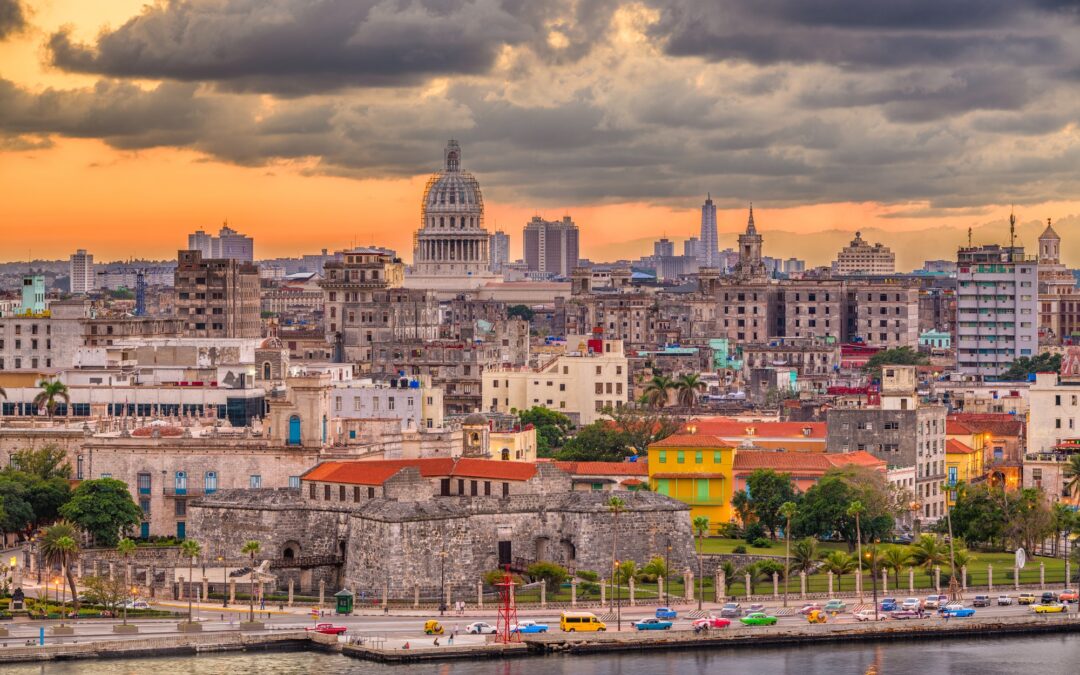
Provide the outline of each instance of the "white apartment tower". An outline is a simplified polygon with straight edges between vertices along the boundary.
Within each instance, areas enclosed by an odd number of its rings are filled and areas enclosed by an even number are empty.
[[[959,372],[987,376],[996,376],[1005,371],[1014,360],[1022,356],[1033,356],[1038,350],[1038,265],[1036,257],[1025,255],[1023,247],[1013,246],[986,245],[959,249],[957,266],[957,364]]]
[[[719,256],[716,212],[716,208],[709,194],[701,209],[701,223],[697,257],[700,267],[719,267]]]
[[[94,264],[94,256],[83,249],[79,249],[70,256],[69,263],[70,283],[72,294],[87,294],[95,288]]]

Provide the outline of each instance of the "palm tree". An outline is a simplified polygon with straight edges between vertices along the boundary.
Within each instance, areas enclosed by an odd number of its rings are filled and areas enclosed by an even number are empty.
[[[38,385],[42,390],[33,398],[33,403],[36,408],[45,407],[49,417],[52,418],[58,403],[57,399],[62,399],[66,405],[70,400],[67,386],[58,380],[51,380],[43,378],[39,381]]]
[[[949,559],[949,553],[944,542],[935,535],[929,534],[923,534],[910,546],[911,560],[916,566],[923,567],[927,573],[932,573],[934,567],[945,564]]]
[[[1062,469],[1063,478],[1065,479],[1063,487],[1067,490],[1072,497],[1074,505],[1080,503],[1080,453],[1075,453],[1070,456],[1069,460]]]
[[[842,585],[842,575],[855,571],[858,562],[850,555],[842,551],[831,551],[822,558],[822,569],[827,572],[832,572],[838,579],[836,591],[839,591]]]
[[[772,561],[764,560],[756,562],[749,563],[741,568],[735,573],[743,577],[749,575],[749,592],[752,596],[755,592],[756,582],[770,579],[774,569]]]
[[[965,549],[957,549],[953,555],[953,561],[954,569],[949,572],[954,575],[958,574],[964,567],[969,567],[971,563],[977,558]]]
[[[723,594],[727,597],[729,587],[734,581],[736,574],[736,569],[733,563],[729,561],[725,561],[720,564],[719,568],[724,572],[724,578],[725,586],[724,584]]]
[[[181,544],[180,549],[183,556],[188,558],[189,562],[188,591],[189,602],[188,623],[192,623],[192,586],[193,568],[194,562],[201,552],[201,547],[199,543],[192,539],[185,539]]]
[[[882,560],[881,564],[884,568],[893,572],[894,576],[894,585],[898,586],[901,572],[911,563],[911,553],[907,546],[893,546],[885,549],[882,554]]]
[[[698,610],[702,610],[703,582],[702,554],[703,540],[708,531],[709,525],[709,518],[706,516],[698,516],[693,519],[692,525],[693,529],[697,536],[698,546],[698,570],[699,582],[698,605]]]
[[[626,510],[626,505],[624,500],[619,497],[613,496],[607,501],[607,507],[613,518],[611,567],[612,571],[612,596],[609,600],[611,609],[614,609],[615,574],[617,567],[617,548],[618,526],[618,515]]]
[[[674,383],[674,387],[677,391],[677,399],[680,405],[687,407],[691,415],[697,400],[698,393],[706,389],[705,383],[701,380],[699,375],[691,373],[682,375]]]
[[[643,401],[648,405],[655,408],[662,408],[666,406],[668,398],[668,392],[675,387],[675,383],[668,377],[661,375],[655,375],[650,382],[646,385],[643,396]]]
[[[255,557],[260,551],[261,546],[259,541],[254,540],[249,540],[242,545],[241,554],[249,554],[251,563],[250,572],[249,614],[249,623],[254,623],[255,566]]]
[[[131,586],[131,574],[130,559],[136,550],[136,543],[127,537],[121,539],[117,546],[117,552],[125,562],[125,597],[130,590]],[[127,612],[129,602],[125,601],[123,608],[123,624],[127,626]]]
[[[664,557],[660,556],[655,556],[650,559],[648,563],[641,568],[641,572],[644,578],[649,581],[655,581],[661,577],[666,580],[669,578],[669,567]]]
[[[866,510],[861,501],[855,499],[848,507],[846,512],[849,517],[854,517],[856,525],[856,535],[857,559],[861,565],[862,557],[860,516]],[[860,578],[859,589],[860,602],[863,602],[863,593],[861,579],[861,569],[860,567],[859,578]]]
[[[65,572],[67,583],[71,590],[76,611],[78,608],[77,590],[73,572],[70,564],[79,558],[78,539],[80,530],[70,521],[60,520],[44,530],[41,542],[42,552],[46,561],[50,564],[60,563],[62,568]],[[60,540],[67,537],[76,543],[75,550],[67,549],[60,545]],[[63,564],[65,560],[69,563],[65,569]]]
[[[69,536],[61,536],[55,542],[55,548],[58,554],[61,567],[61,576],[66,576],[67,571],[70,569],[70,564],[78,557],[78,544],[75,539]],[[62,585],[61,616],[61,626],[63,626],[66,615],[66,585]],[[77,595],[73,590],[73,605],[77,605]]]
[[[791,543],[791,520],[797,511],[797,505],[793,502],[788,501],[782,504],[779,510],[780,515],[786,519],[786,524],[784,532],[785,540],[785,558],[784,577],[785,581],[784,598],[784,606],[787,607],[789,587]]]
[[[817,540],[811,537],[806,537],[795,542],[795,544],[793,548],[794,552],[790,569],[796,572],[809,573],[816,567],[819,558],[818,545]]]

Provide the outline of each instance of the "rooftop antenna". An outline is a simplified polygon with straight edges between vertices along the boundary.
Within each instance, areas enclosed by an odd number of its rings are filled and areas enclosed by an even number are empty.
[[[1010,229],[1010,248],[1015,247],[1015,225],[1016,221],[1014,209],[1010,213],[1009,221]]]
[[[971,248],[972,246],[972,227],[969,226],[967,234],[968,243],[968,247]]]

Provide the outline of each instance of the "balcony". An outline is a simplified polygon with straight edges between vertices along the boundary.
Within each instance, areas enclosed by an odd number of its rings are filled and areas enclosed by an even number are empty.
[[[216,492],[216,489],[205,490],[203,487],[177,487],[173,486],[163,488],[163,495],[167,497],[198,497]]]

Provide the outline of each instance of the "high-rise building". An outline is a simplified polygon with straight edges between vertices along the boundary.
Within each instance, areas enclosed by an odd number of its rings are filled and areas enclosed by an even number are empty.
[[[653,255],[657,257],[674,257],[674,243],[665,237],[654,242],[654,251]]]
[[[697,255],[699,265],[703,267],[718,267],[719,263],[718,252],[719,254],[716,214],[716,208],[709,194],[701,209],[701,218],[700,237]]]
[[[1001,375],[1013,361],[1022,356],[1033,356],[1038,350],[1038,263],[1035,256],[1025,255],[1023,247],[1015,246],[1004,247],[996,245],[959,248],[957,274],[957,368],[959,372],[988,376]]]
[[[697,259],[700,249],[700,240],[695,237],[689,237],[684,241],[683,250],[683,256],[685,257]],[[699,259],[698,264],[701,264]]]
[[[509,235],[498,229],[490,235],[489,242],[489,248],[491,256],[491,270],[494,272],[501,272],[504,266],[509,263]]]
[[[490,274],[489,236],[483,225],[484,209],[482,196],[478,182],[472,174],[462,169],[462,151],[457,141],[450,139],[444,151],[444,167],[429,179],[422,200],[421,226],[414,238],[414,255],[412,272],[418,276],[455,277]]]
[[[260,284],[258,268],[255,264],[220,258],[204,259],[199,251],[183,250],[178,252],[178,263],[174,280],[175,315],[184,322],[184,336],[208,338],[256,338],[261,336],[260,301]]]
[[[542,276],[569,276],[573,269],[577,267],[579,256],[579,229],[568,215],[560,221],[546,221],[535,215],[524,229],[523,237],[524,245],[524,259],[529,272]]]
[[[232,229],[225,224],[220,230],[218,236],[213,236],[202,230],[197,231],[188,236],[188,250],[199,251],[203,259],[219,258],[236,260],[242,262],[253,262],[253,239]]]
[[[879,243],[872,245],[862,239],[861,232],[856,232],[855,237],[848,246],[841,250],[832,265],[832,274],[843,275],[886,275],[895,273],[895,254],[887,247]]]
[[[93,255],[82,248],[71,255],[69,260],[70,280],[70,289],[73,294],[87,294],[95,288],[94,262]]]

